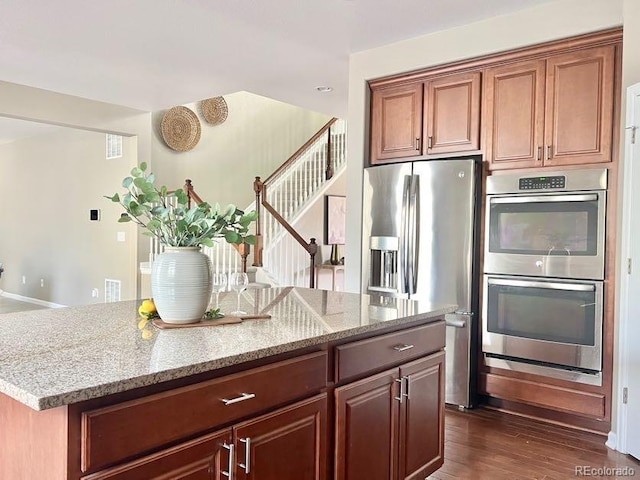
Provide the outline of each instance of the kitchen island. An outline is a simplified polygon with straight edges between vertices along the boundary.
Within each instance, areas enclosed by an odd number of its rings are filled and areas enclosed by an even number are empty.
[[[334,478],[423,478],[442,464],[445,314],[454,311],[454,305],[424,305],[413,301],[300,288],[279,288],[250,291],[243,298],[243,308],[251,313],[270,314],[271,319],[247,320],[240,324],[163,330],[148,326],[140,330],[136,301],[0,315],[0,479],[78,479],[201,478],[319,479]],[[221,294],[222,311],[235,307],[235,294]],[[372,461],[363,449],[389,452]]]

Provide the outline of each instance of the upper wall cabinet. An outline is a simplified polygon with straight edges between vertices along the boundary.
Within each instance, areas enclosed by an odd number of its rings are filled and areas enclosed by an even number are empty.
[[[422,82],[377,90],[372,91],[371,132],[371,141],[372,163],[420,155],[422,127],[423,83]]]
[[[553,56],[546,60],[526,61],[487,69],[485,73],[485,104],[486,151],[490,169],[499,169],[611,162],[614,97],[615,46],[604,46]]]
[[[373,87],[371,107],[371,164],[391,162],[409,157],[421,157],[438,156],[480,150],[480,112],[481,76],[480,72],[447,75],[430,80],[396,86]]]

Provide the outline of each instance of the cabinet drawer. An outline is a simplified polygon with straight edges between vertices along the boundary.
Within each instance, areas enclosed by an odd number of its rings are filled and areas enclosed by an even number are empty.
[[[337,382],[363,375],[381,369],[391,367],[415,358],[421,357],[444,348],[445,342],[445,325],[443,320],[422,326],[343,345],[336,346],[335,376]]]
[[[193,385],[106,407],[85,412],[81,416],[81,467],[83,472],[103,467],[199,433],[315,393],[326,387],[327,371],[327,352],[318,352]]]

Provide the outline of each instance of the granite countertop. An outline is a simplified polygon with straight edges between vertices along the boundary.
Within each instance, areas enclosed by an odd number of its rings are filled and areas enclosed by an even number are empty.
[[[75,307],[32,311],[0,315],[0,392],[5,394],[36,410],[43,410],[196,374],[297,349],[418,320],[427,320],[454,311],[455,306],[426,304],[408,300],[301,288],[284,287],[246,291],[240,307],[251,313],[270,313],[271,319],[247,320],[240,324],[167,330],[161,330],[149,325],[141,330],[137,313],[138,301],[131,301]],[[220,295],[220,306],[223,312],[236,309],[236,293],[225,292]]]

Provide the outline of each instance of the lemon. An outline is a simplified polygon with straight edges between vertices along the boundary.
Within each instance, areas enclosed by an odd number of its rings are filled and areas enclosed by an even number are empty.
[[[156,313],[156,308],[154,303],[152,299],[147,299],[142,302],[138,309],[139,316],[148,317]]]

